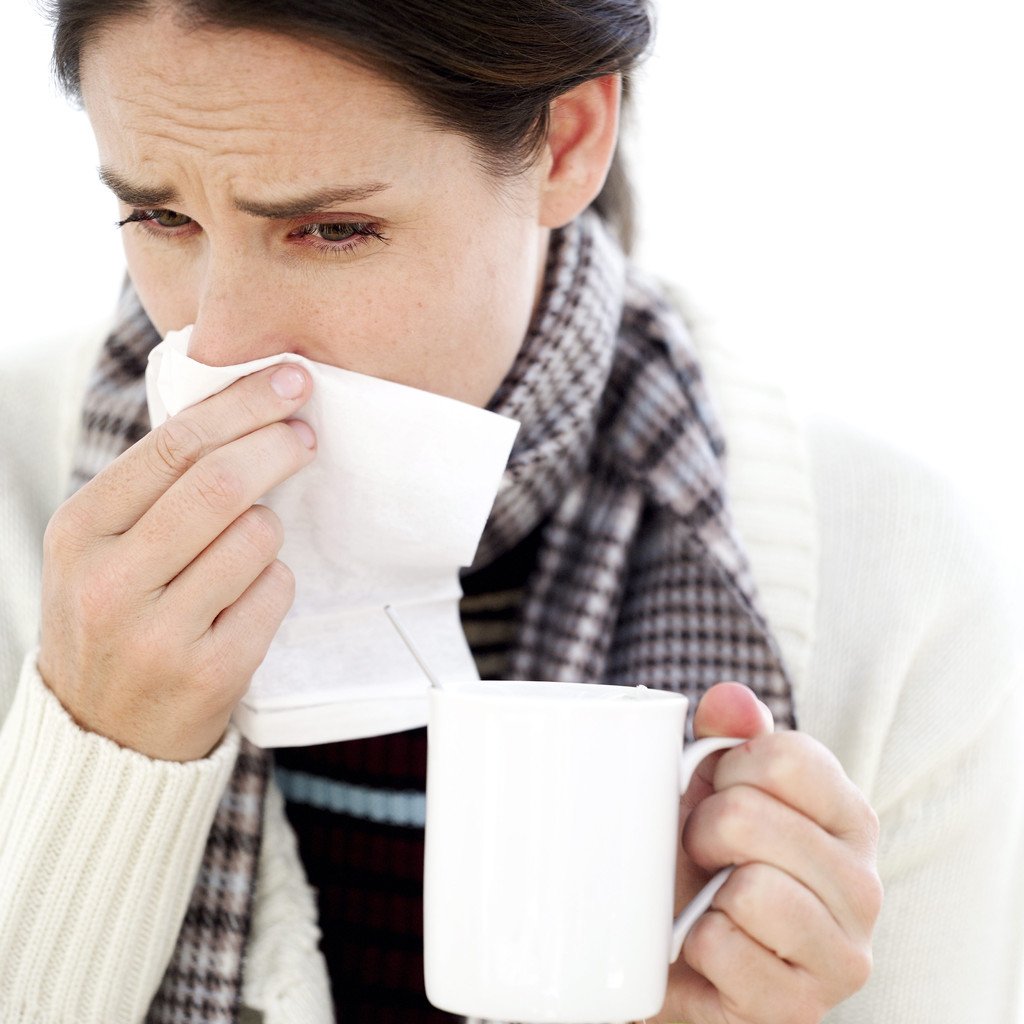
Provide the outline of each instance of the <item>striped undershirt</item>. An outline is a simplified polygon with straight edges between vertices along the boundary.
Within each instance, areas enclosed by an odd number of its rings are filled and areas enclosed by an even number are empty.
[[[330,974],[336,1020],[345,1024],[438,1024],[458,1019],[429,1005],[424,994],[422,947],[422,889],[426,764],[426,728],[376,738],[274,750],[276,779],[285,796],[287,816],[297,836],[300,855],[311,885],[316,889],[323,950]],[[464,596],[460,606],[462,624],[482,680],[502,678],[519,615],[525,583],[536,562],[542,526],[489,566],[462,578]]]

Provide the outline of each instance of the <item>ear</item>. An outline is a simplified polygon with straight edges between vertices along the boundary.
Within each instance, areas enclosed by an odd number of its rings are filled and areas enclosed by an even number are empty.
[[[582,83],[552,101],[550,111],[550,125],[544,154],[538,220],[541,227],[556,228],[565,225],[590,205],[599,193],[607,176],[617,143],[621,92],[621,75],[616,73]]]

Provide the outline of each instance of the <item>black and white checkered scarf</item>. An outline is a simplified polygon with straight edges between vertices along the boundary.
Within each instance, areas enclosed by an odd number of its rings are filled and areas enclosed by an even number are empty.
[[[597,215],[589,211],[552,235],[543,296],[518,358],[488,408],[521,421],[521,428],[473,567],[485,565],[548,518],[536,571],[527,586],[520,626],[510,657],[509,677],[645,685],[689,694],[691,717],[699,697],[718,680],[745,682],[769,705],[780,728],[796,728],[790,679],[758,598],[747,557],[732,523],[724,473],[725,445],[685,323],[654,283],[629,264]],[[174,953],[147,1017],[149,1024],[222,1024],[237,1021],[270,755],[244,740],[233,774],[219,806]],[[159,338],[129,286],[123,296],[116,325],[107,339],[87,390],[71,490],[81,486],[149,430],[144,379],[147,355]]]

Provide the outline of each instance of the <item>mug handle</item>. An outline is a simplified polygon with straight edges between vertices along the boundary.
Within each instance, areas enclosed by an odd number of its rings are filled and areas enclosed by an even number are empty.
[[[674,920],[672,930],[671,963],[676,963],[687,935],[699,917],[710,907],[712,900],[734,869],[733,864],[718,871]],[[738,746],[748,741],[747,739],[728,737],[708,737],[695,741],[683,749],[680,756],[680,794],[685,793],[694,772],[704,758],[714,752]]]

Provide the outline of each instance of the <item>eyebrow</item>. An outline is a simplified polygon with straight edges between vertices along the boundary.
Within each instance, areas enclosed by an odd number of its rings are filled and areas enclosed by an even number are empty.
[[[349,187],[328,187],[317,189],[303,195],[274,202],[260,202],[241,199],[234,200],[234,206],[237,210],[258,217],[272,219],[290,219],[324,211],[333,206],[361,202],[391,187],[389,183],[379,182],[371,182]]]
[[[131,183],[111,169],[100,166],[98,174],[101,182],[111,190],[117,198],[127,205],[138,207],[159,207],[164,204],[176,201],[178,197],[176,190],[170,187],[149,188]]]
[[[341,205],[362,201],[390,188],[390,183],[376,181],[348,187],[322,187],[301,195],[270,202],[236,199],[233,204],[237,210],[257,217],[269,219],[290,219],[324,211],[335,205]],[[157,208],[176,201],[180,198],[174,187],[164,186],[149,187],[130,182],[112,169],[100,167],[99,179],[126,205],[142,208]]]

